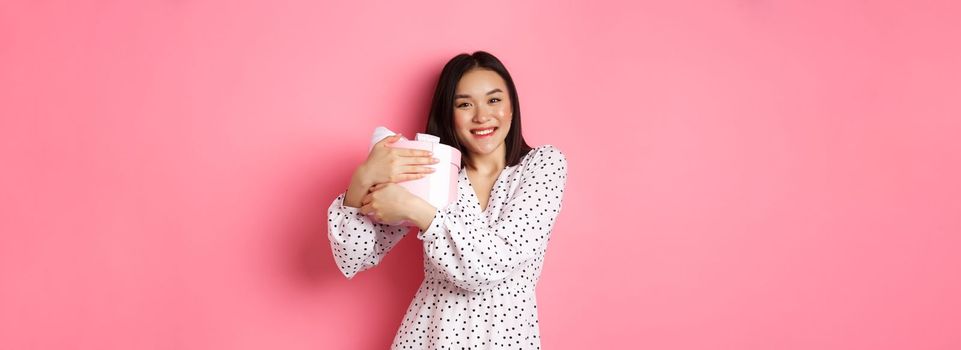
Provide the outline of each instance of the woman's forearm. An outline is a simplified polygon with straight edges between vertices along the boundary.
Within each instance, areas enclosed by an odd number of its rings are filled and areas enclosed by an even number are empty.
[[[358,208],[362,206],[362,200],[369,190],[374,184],[369,181],[365,175],[365,171],[362,165],[354,173],[351,178],[350,184],[345,194],[344,205],[350,207]]]
[[[415,200],[409,207],[410,209],[407,215],[407,219],[415,224],[420,230],[425,231],[428,229],[436,214],[437,209],[428,202],[417,197]]]

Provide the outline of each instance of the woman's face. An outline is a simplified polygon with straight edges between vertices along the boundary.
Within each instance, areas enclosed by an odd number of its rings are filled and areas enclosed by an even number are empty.
[[[460,141],[473,156],[486,155],[495,151],[504,146],[505,139],[511,126],[512,114],[511,103],[505,81],[495,71],[484,69],[472,69],[465,73],[456,86],[453,115],[455,131]]]

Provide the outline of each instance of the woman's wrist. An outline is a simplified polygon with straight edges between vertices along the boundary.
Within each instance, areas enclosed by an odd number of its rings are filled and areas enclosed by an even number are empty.
[[[367,175],[367,171],[365,165],[360,165],[355,171],[352,175],[351,179],[352,183],[365,188],[366,189],[375,185]]]
[[[421,231],[426,231],[429,227],[435,216],[437,209],[426,201],[418,197],[414,197],[410,207],[412,209],[406,213],[408,213],[406,220],[414,223]]]
[[[367,193],[369,189],[373,184],[370,180],[366,178],[366,172],[361,165],[354,173],[351,177],[348,189],[345,195],[344,204],[345,206],[357,208],[361,207],[361,202],[363,198]]]

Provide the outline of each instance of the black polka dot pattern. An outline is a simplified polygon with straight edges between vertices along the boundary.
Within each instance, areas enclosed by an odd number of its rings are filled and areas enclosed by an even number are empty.
[[[395,246],[411,228],[400,226],[392,226],[373,222],[365,215],[359,212],[359,208],[348,207],[343,205],[345,194],[341,193],[328,210],[328,237],[330,241],[336,263],[342,273],[349,279],[359,272],[376,266],[389,250]]]
[[[567,163],[565,155],[554,146],[546,145],[531,150],[519,164],[505,168],[496,180],[486,209],[481,211],[479,201],[463,168],[459,175],[458,200],[446,208],[438,209],[427,231],[415,230],[424,247],[425,279],[411,303],[394,339],[391,349],[540,349],[536,296],[534,290],[542,269],[546,250],[553,226],[560,211],[567,177]],[[346,277],[351,278],[359,272],[377,265],[383,257],[408,232],[408,228],[373,223],[355,208],[344,207],[342,193],[330,206],[328,217],[329,236],[336,263]]]

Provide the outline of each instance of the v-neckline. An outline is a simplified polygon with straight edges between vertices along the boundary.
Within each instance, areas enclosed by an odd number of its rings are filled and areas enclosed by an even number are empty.
[[[481,210],[479,199],[477,192],[474,188],[467,173],[466,166],[462,170],[463,176],[466,180],[468,189],[470,190],[475,202],[477,208],[480,213],[486,216],[492,205],[492,200],[493,196],[501,181],[501,177],[506,173],[508,167],[503,168],[495,179],[494,184],[491,188],[489,195],[488,200],[487,206]]]

